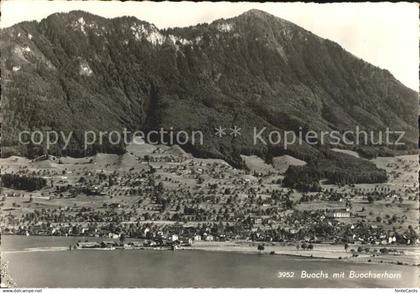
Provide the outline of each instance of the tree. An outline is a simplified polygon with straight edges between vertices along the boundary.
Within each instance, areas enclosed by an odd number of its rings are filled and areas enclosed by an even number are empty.
[[[347,252],[347,251],[349,247],[348,243],[345,243],[344,246],[345,251]]]
[[[164,190],[164,186],[162,182],[159,182],[155,187],[155,194],[159,194],[163,192]]]
[[[125,241],[126,237],[124,233],[121,233],[119,239],[120,242],[123,243]]]
[[[22,176],[14,174],[4,174],[1,176],[1,180],[4,187],[16,189],[20,190],[24,190],[31,191],[38,190],[46,186],[47,182],[44,178],[39,177],[27,176]]]

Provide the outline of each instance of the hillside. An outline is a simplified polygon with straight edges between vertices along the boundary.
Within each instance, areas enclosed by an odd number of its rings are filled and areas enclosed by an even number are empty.
[[[304,144],[291,146],[286,150],[278,146],[254,145],[252,139],[253,127],[280,130],[341,130],[356,129],[383,130],[387,128],[406,131],[405,142],[414,147],[417,141],[417,93],[404,86],[387,71],[378,68],[354,56],[333,42],[319,37],[294,24],[258,10],[251,10],[237,17],[189,27],[160,30],[152,24],[130,17],[107,19],[80,11],[52,15],[40,22],[25,22],[2,30],[0,43],[2,76],[3,156],[16,155],[35,156],[43,152],[42,147],[31,145],[24,146],[17,144],[18,131],[36,129],[74,132],[79,135],[64,152],[58,147],[49,151],[54,154],[76,156],[90,155],[98,151],[116,153],[124,153],[124,146],[96,145],[84,152],[81,132],[88,130],[149,130],[158,128],[191,130],[198,129],[204,131],[206,143],[202,146],[192,145],[183,146],[184,150],[198,157],[222,158],[236,166],[243,166],[240,155],[257,155],[269,162],[273,156],[290,155],[304,161],[314,160],[321,156],[318,148]],[[242,135],[233,139],[230,135],[222,139],[214,139],[214,128],[221,125],[228,128],[236,124],[242,128]]]

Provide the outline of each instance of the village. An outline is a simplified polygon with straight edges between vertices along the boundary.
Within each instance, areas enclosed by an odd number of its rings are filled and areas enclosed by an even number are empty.
[[[263,163],[259,165],[252,161],[249,170],[235,169],[222,160],[194,158],[177,147],[144,145],[140,146],[129,146],[125,155],[98,154],[92,157],[76,159],[67,157],[61,158],[49,156],[33,160],[16,157],[1,160],[1,174],[12,174],[18,178],[29,177],[44,178],[44,187],[30,191],[17,189],[13,186],[2,186],[0,204],[2,210],[0,222],[2,234],[89,237],[87,241],[78,243],[72,248],[165,248],[170,249],[193,246],[198,243],[247,241],[266,244],[279,243],[310,249],[316,244],[334,244],[359,246],[364,248],[380,246],[413,245],[418,244],[418,186],[412,183],[418,174],[416,156],[406,156],[387,159],[378,158],[378,163],[391,175],[388,184],[362,184],[342,186],[323,184],[321,192],[301,192],[281,186],[285,167],[276,169]]]

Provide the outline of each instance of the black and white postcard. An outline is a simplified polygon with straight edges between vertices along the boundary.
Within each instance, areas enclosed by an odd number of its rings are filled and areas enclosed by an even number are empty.
[[[1,1],[1,105],[0,212],[2,288],[230,288],[406,288],[405,292],[417,292],[420,272],[418,119],[419,11],[416,3],[314,3],[55,1]]]

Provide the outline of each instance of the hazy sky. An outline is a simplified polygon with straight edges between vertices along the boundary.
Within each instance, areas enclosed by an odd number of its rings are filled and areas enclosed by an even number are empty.
[[[152,23],[161,28],[177,26],[188,26],[203,22],[210,22],[216,19],[233,17],[253,8],[260,9],[290,21],[322,37],[327,38],[336,42],[355,55],[375,65],[388,70],[399,80],[409,87],[418,91],[419,27],[418,8],[417,4],[403,3],[345,3],[325,4],[303,3],[237,3],[221,2],[215,3],[207,2],[203,3],[185,2],[129,2],[109,1],[105,2],[89,1],[49,1],[37,0],[31,1],[1,0],[1,27],[7,27],[19,22],[27,20],[40,20],[55,12],[66,12],[79,9],[109,18],[125,15],[130,15]]]

